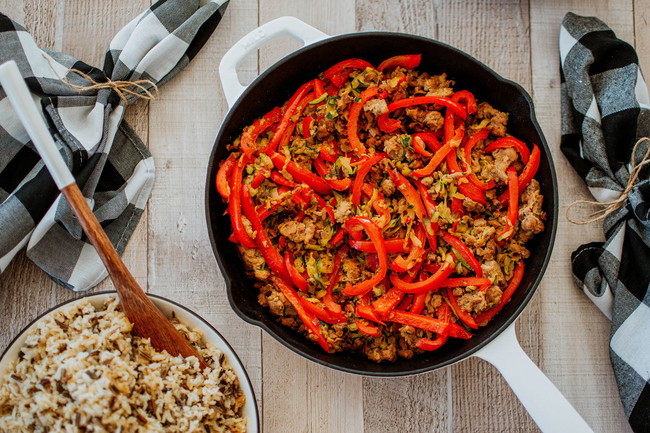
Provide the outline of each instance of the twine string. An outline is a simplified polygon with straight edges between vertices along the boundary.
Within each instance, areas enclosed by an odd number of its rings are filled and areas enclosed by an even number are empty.
[[[625,188],[617,199],[613,201],[604,202],[585,200],[579,200],[575,201],[569,205],[566,211],[566,217],[569,222],[578,225],[584,225],[593,223],[604,219],[614,212],[626,203],[629,194],[635,186],[638,179],[643,168],[650,163],[650,137],[643,137],[636,142],[632,151],[630,164],[631,168],[629,179]],[[602,208],[590,214],[586,220],[574,220],[570,215],[570,210],[575,206],[582,204],[590,205]],[[648,142],[648,147],[638,164],[635,157],[638,149],[642,142]]]

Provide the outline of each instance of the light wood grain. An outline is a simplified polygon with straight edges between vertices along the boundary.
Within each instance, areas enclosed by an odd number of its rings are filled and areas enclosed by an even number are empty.
[[[235,348],[249,372],[260,404],[265,433],[299,432],[518,432],[539,431],[500,376],[489,364],[473,359],[429,374],[397,379],[363,378],[335,372],[302,359],[253,326],[244,323],[229,309],[224,283],[209,246],[204,214],[203,192],[208,154],[227,109],[217,72],[219,60],[232,44],[257,26],[281,15],[294,15],[328,34],[375,30],[399,31],[435,38],[461,48],[505,76],[523,85],[534,97],[537,115],[551,148],[560,181],[560,221],[554,253],[541,287],[518,322],[517,331],[523,347],[597,432],[630,432],[620,402],[608,354],[609,322],[573,284],[569,254],[583,242],[602,239],[602,226],[572,226],[563,217],[565,207],[575,199],[589,197],[583,184],[559,150],[560,127],[558,43],[559,24],[566,11],[601,17],[622,38],[635,44],[647,76],[650,66],[650,35],[646,30],[650,14],[650,0],[466,0],[358,0],[354,1],[234,0],[212,38],[184,71],[161,89],[161,98],[151,103],[140,102],[128,108],[126,117],[152,151],[157,167],[155,186],[145,214],[123,256],[139,283],[149,290],[185,304],[215,325]],[[0,10],[25,25],[42,46],[64,51],[99,67],[112,36],[151,2],[143,0],[125,2],[114,0],[0,0]],[[21,252],[0,279],[0,350],[37,314],[62,301],[78,296],[51,283]],[[240,79],[247,83],[275,61],[300,46],[297,42],[282,38],[242,63],[239,68]],[[111,288],[106,281],[98,288]]]

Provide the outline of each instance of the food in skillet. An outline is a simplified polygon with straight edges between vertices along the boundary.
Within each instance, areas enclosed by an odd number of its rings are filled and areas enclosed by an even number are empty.
[[[357,351],[376,361],[390,360],[440,348],[450,338],[470,339],[472,331],[487,324],[507,303],[523,277],[525,259],[530,255],[524,244],[545,227],[539,183],[533,178],[540,164],[540,150],[534,143],[531,148],[506,132],[508,116],[484,102],[477,102],[471,92],[453,89],[454,83],[443,74],[434,76],[416,70],[421,60],[420,54],[389,58],[376,67],[361,59],[350,59],[336,64],[314,79],[302,85],[282,107],[276,107],[251,125],[229,146],[230,154],[220,167],[215,183],[227,206],[233,232],[231,237],[259,291],[259,300],[283,324],[303,333],[328,352]]]

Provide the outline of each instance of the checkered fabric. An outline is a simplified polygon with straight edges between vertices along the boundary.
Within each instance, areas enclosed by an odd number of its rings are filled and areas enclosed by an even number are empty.
[[[634,48],[620,40],[606,24],[594,17],[583,17],[570,13],[564,18],[560,32],[560,49],[562,80],[562,151],[582,178],[597,201],[606,202],[618,199],[628,182],[633,147],[639,138],[650,136],[650,100]],[[650,172],[644,169],[623,206],[604,220],[605,242],[593,242],[581,246],[572,255],[573,271],[576,283],[612,321],[610,348],[611,358],[625,412],[634,431],[650,433]],[[644,142],[634,155],[636,164],[648,148]]]
[[[223,16],[229,0],[214,0],[203,6],[196,0],[160,0],[124,27],[110,43],[102,69],[95,68],[65,54],[40,49],[28,31],[0,13],[0,63],[15,60],[43,114],[58,147],[100,222],[118,251],[122,253],[141,215],[152,188],[154,173],[153,158],[136,134],[123,120],[125,104],[112,89],[77,91],[61,81],[62,77],[79,86],[89,86],[89,81],[69,69],[77,69],[98,82],[147,79],[161,86],[188,64],[207,40]],[[60,194],[5,94],[0,87],[0,273],[4,270],[18,251],[27,245],[27,256],[59,284],[74,290],[85,290],[99,283],[107,274],[92,245],[86,239],[67,204]],[[129,95],[127,99],[132,103],[138,97]]]

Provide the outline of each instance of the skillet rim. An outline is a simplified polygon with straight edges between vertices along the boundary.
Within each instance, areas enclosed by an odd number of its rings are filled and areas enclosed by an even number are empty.
[[[225,281],[228,300],[235,313],[245,321],[262,329],[283,345],[295,353],[316,363],[346,373],[377,377],[396,377],[416,375],[439,369],[467,359],[492,341],[514,322],[528,305],[542,280],[551,258],[557,232],[559,203],[557,177],[551,151],[536,117],[532,96],[519,84],[502,76],[479,60],[461,50],[450,45],[427,37],[397,32],[372,31],[370,32],[348,33],[329,37],[296,50],[277,61],[258,76],[245,89],[226,114],[213,144],[208,163],[205,196],[205,205],[206,219],[211,246],[222,275]],[[315,356],[302,350],[280,336],[266,323],[250,316],[241,310],[233,298],[233,282],[227,274],[219,252],[213,228],[210,200],[213,194],[217,194],[213,176],[220,161],[216,161],[216,155],[225,127],[233,121],[234,112],[256,89],[256,85],[278,69],[306,51],[318,49],[322,46],[347,39],[356,39],[370,36],[404,38],[434,45],[444,50],[449,50],[477,68],[481,69],[502,86],[511,87],[522,97],[528,108],[529,115],[526,119],[539,139],[539,145],[542,150],[542,165],[547,164],[551,189],[553,193],[552,207],[547,209],[553,216],[545,221],[545,230],[548,234],[549,244],[538,272],[527,291],[516,307],[500,325],[489,331],[489,335],[479,341],[470,340],[471,347],[448,359],[430,363],[425,366],[407,369],[386,371],[382,369],[370,371],[338,364],[327,360],[337,354],[325,354]],[[378,366],[390,364],[383,363]],[[505,310],[500,315],[506,314]]]

